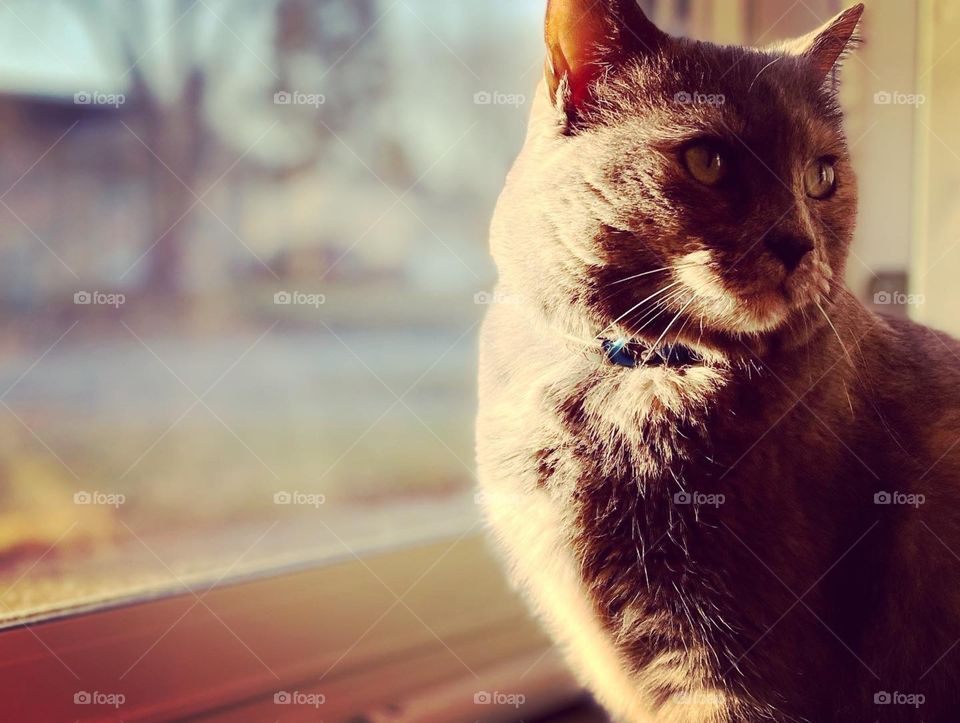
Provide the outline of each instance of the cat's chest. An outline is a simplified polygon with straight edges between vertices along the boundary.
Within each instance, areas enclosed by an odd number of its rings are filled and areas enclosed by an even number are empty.
[[[607,587],[602,606],[614,610],[643,588],[676,589],[699,551],[710,548],[730,490],[738,481],[736,474],[728,476],[721,462],[727,458],[735,430],[728,422],[736,402],[726,396],[727,380],[713,369],[680,370],[669,369],[601,375],[592,383],[545,390],[543,421],[537,434],[526,437],[532,442],[529,465],[541,493],[545,493],[565,518],[569,546],[574,550],[589,586],[596,588],[597,579]]]
[[[584,592],[600,626],[637,670],[664,667],[679,678],[708,664],[707,650],[728,658],[736,615],[723,591],[729,565],[717,555],[728,546],[723,525],[727,490],[735,478],[725,478],[716,453],[725,447],[730,400],[726,398],[727,379],[710,369],[698,369],[682,374],[670,369],[658,374],[611,374],[574,388],[546,390],[544,406],[551,411],[539,429],[531,468],[536,470],[539,493],[549,500],[562,521],[560,528]]]
[[[777,529],[795,529],[804,516],[804,496],[792,496],[798,472],[772,466],[790,437],[784,429],[764,435],[782,411],[768,408],[760,388],[732,378],[729,371],[704,367],[648,370],[541,364],[538,356],[528,365],[514,363],[509,374],[489,374],[481,395],[480,458],[489,518],[508,552],[516,580],[578,658],[607,661],[588,665],[614,680],[616,671],[636,671],[638,681],[656,680],[667,696],[690,688],[693,673],[719,685],[748,648],[790,603],[787,587],[800,590],[825,569],[791,555],[788,569],[771,574],[757,556],[787,559]],[[764,650],[793,630],[784,624],[752,656],[774,661]],[[632,686],[643,690],[630,680],[617,682],[617,698]]]
[[[566,381],[545,387],[543,392],[538,457],[553,458],[554,465],[539,465],[543,485],[560,488],[573,484],[581,493],[592,487],[609,487],[626,480],[640,488],[666,481],[694,468],[707,475],[715,464],[711,452],[718,443],[722,445],[727,426],[719,413],[721,405],[729,405],[728,380],[723,372],[704,367],[683,369],[603,370],[588,382],[574,383]]]

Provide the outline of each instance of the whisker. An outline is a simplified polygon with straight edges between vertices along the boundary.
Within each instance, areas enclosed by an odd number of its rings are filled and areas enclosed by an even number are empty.
[[[806,336],[805,337],[804,343],[807,353],[807,364],[809,371],[809,381],[812,386],[813,382],[813,369],[811,363],[811,350],[809,341],[811,337],[810,321],[806,313],[806,307],[801,306],[800,310],[802,319],[804,323]]]
[[[748,93],[752,91],[752,89],[759,79],[762,74],[769,68],[773,65],[782,60],[782,57],[778,57],[763,67],[757,74],[752,82],[748,88]]]
[[[688,324],[692,320],[693,316],[688,316],[687,318],[676,333],[674,339],[674,344],[680,343],[680,337]]]
[[[637,274],[606,284],[603,288],[620,284],[642,277],[671,270],[673,267],[670,266],[652,270]]]
[[[676,281],[667,286],[658,290],[632,307],[626,312],[612,322],[606,327],[599,332],[598,336],[615,326],[634,311],[657,296],[681,284],[681,281]]]
[[[841,338],[836,328],[824,309],[818,301],[814,303],[823,315],[831,329],[832,329],[851,366],[854,366],[853,360]]]
[[[685,303],[672,319],[656,342],[652,345],[643,361],[643,364],[647,364],[652,356],[656,351],[663,340],[673,325],[693,302],[695,300],[695,296],[691,295],[690,299]]]
[[[642,320],[658,309],[662,308],[667,305],[676,298],[686,293],[686,289],[682,288],[677,289],[675,288],[667,294],[656,300],[648,308],[641,310],[637,314],[633,314],[628,323],[636,323]]]
[[[688,265],[675,266],[677,267],[672,266],[645,272],[628,277],[599,288],[604,289],[643,277],[658,273],[662,273],[676,269],[688,268]],[[605,296],[600,300],[604,303],[623,293],[629,289],[621,286],[619,289]]]
[[[630,336],[630,342],[634,341],[639,333],[649,326],[652,322],[665,313],[671,310],[668,304],[677,299],[682,298],[686,291],[684,290],[680,290],[664,303],[658,312],[651,317]]]
[[[655,302],[652,308],[648,309],[635,318],[628,322],[634,325],[647,320],[648,323],[670,309],[670,304],[674,301],[682,297],[687,293],[686,289],[678,289]],[[636,331],[642,331],[647,325],[646,323]],[[631,340],[635,338],[635,333],[631,338]]]
[[[669,266],[636,274],[605,285],[603,288],[620,284],[639,278],[657,273],[661,273],[670,270],[687,268],[700,265],[698,264],[682,264],[684,265],[673,266]]]

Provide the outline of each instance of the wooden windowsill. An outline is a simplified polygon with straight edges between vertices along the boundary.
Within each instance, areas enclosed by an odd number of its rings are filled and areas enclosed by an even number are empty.
[[[7,720],[170,720],[206,714],[219,721],[236,705],[268,706],[270,720],[299,720],[303,716],[333,721],[384,710],[416,698],[412,692],[439,686],[460,690],[448,704],[470,708],[473,694],[484,689],[484,675],[517,661],[528,661],[524,672],[514,674],[510,693],[540,690],[547,678],[552,697],[562,700],[579,691],[547,652],[550,644],[503,581],[498,564],[479,535],[467,536],[219,586],[207,592],[187,592],[7,629],[0,636],[5,651],[0,678],[0,709]],[[322,709],[272,703],[275,691],[316,692],[325,695]],[[74,703],[76,693],[122,694],[124,703],[118,708]],[[481,708],[472,720],[492,715],[493,709]]]

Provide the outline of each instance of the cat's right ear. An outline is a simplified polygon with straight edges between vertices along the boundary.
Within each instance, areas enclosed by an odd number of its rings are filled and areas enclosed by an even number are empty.
[[[547,50],[545,73],[547,85],[553,102],[571,117],[591,101],[594,82],[605,73],[631,57],[655,51],[667,38],[644,14],[637,4],[637,0],[548,0],[545,35]]]

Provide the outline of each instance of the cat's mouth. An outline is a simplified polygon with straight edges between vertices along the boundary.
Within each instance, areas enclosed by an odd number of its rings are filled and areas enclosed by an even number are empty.
[[[792,305],[786,293],[778,289],[764,294],[757,294],[737,300],[738,313],[736,323],[732,326],[732,330],[748,334],[760,334],[776,330],[786,321],[792,310]]]

